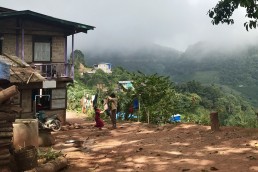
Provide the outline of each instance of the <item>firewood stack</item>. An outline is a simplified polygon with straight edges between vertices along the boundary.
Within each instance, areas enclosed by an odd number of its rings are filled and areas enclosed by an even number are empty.
[[[7,88],[0,91],[0,172],[2,168],[3,169],[7,169],[10,162],[11,155],[10,150],[12,144],[13,130],[13,124],[12,124],[15,120],[16,116],[21,109],[20,108],[15,106],[10,103],[10,98],[18,93],[18,90],[16,86],[12,86]]]

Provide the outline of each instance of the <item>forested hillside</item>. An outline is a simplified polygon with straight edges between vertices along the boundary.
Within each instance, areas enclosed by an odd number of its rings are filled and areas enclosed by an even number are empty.
[[[113,67],[120,66],[129,71],[140,71],[147,74],[152,74],[157,73],[161,75],[169,76],[174,82],[179,83],[195,80],[205,84],[218,84],[224,87],[230,88],[229,91],[236,91],[241,94],[256,107],[258,106],[258,96],[254,93],[258,92],[258,47],[254,45],[244,46],[246,47],[241,46],[223,47],[205,42],[200,42],[187,48],[186,52],[180,52],[173,49],[156,45],[147,46],[143,48],[133,51],[122,51],[118,52],[112,51],[107,51],[95,53],[90,52],[86,52],[86,60],[88,65],[100,62],[107,62],[112,63]]]
[[[184,83],[174,83],[170,78],[156,74],[146,74],[138,72],[129,72],[120,67],[113,68],[112,73],[105,73],[101,70],[98,70],[94,73],[87,73],[81,74],[79,72],[82,65],[75,66],[75,80],[73,84],[69,84],[68,88],[68,109],[75,110],[81,110],[80,102],[79,100],[86,94],[92,95],[98,93],[98,99],[103,100],[108,95],[113,92],[116,92],[119,102],[119,112],[125,113],[125,119],[128,119],[128,109],[132,106],[133,100],[138,99],[141,105],[141,110],[139,109],[135,111],[141,122],[145,122],[159,124],[169,123],[171,115],[176,114],[182,114],[182,122],[194,122],[200,124],[209,124],[209,115],[211,111],[215,111],[219,112],[220,122],[221,125],[229,125],[247,127],[257,127],[258,125],[256,120],[255,109],[240,96],[228,91],[223,87],[219,87],[213,84],[208,85],[204,85],[196,81],[191,81]],[[134,89],[130,89],[126,91],[121,91],[117,84],[120,80],[133,81]],[[75,64],[77,64],[83,59],[76,55]],[[101,108],[103,106],[99,100],[97,105]],[[79,55],[82,54],[77,50],[74,52]],[[99,87],[100,84],[105,87]],[[89,111],[89,115],[93,114]]]

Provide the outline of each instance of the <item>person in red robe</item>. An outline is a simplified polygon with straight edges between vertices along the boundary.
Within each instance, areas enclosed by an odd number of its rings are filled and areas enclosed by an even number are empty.
[[[95,113],[95,123],[96,121],[95,127],[99,128],[101,130],[104,125],[104,123],[102,119],[100,118],[100,114],[104,112],[102,111],[98,108],[96,106],[94,107]]]

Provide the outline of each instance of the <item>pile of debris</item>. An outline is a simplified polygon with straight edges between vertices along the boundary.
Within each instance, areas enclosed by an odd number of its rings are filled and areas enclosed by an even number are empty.
[[[13,122],[15,121],[16,117],[20,110],[20,108],[16,107],[10,103],[10,98],[18,93],[18,90],[16,86],[12,86],[7,88],[0,91],[0,169],[8,169],[8,165],[10,164],[11,157],[11,153],[10,151],[12,146],[13,128]]]

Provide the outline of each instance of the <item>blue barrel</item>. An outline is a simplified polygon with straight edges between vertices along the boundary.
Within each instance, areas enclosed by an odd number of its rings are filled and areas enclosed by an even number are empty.
[[[1,61],[0,62],[0,80],[8,80],[9,82],[10,78],[10,65],[7,64]]]

